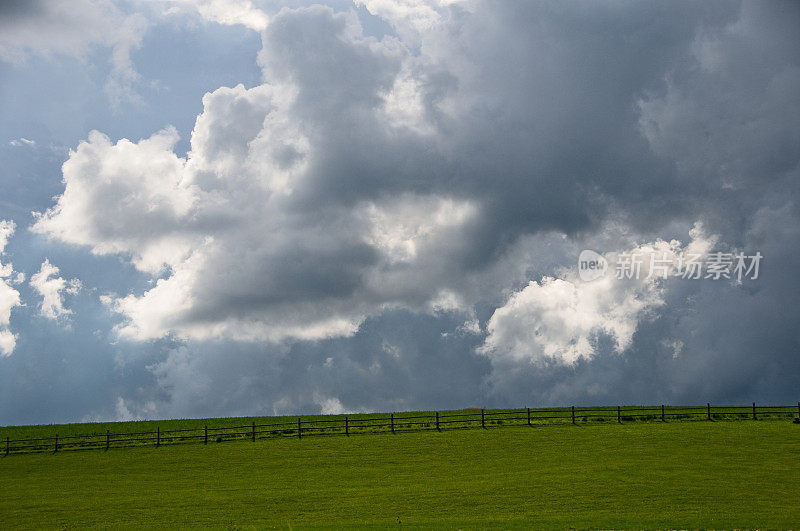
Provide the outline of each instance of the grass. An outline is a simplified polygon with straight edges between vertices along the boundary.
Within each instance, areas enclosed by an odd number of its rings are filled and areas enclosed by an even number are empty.
[[[347,527],[544,528],[604,528],[695,529],[800,528],[800,426],[785,420],[751,422],[596,423],[495,429],[427,431],[347,437],[288,438],[206,445],[194,444],[87,451],[13,455],[0,459],[0,524],[3,528],[190,527],[237,528]]]

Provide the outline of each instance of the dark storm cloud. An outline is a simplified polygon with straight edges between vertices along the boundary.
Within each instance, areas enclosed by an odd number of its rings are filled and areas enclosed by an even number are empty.
[[[795,162],[793,116],[784,114],[793,97],[785,93],[772,106],[779,115],[768,121],[771,137],[783,139],[766,151],[767,138],[759,138],[747,169],[747,189],[731,192],[721,190],[723,176],[685,170],[672,155],[654,149],[642,132],[643,113],[640,105],[665,101],[678,88],[692,91],[683,103],[704,109],[718,107],[709,117],[727,120],[722,123],[666,124],[672,129],[692,127],[676,134],[703,134],[694,144],[722,142],[721,150],[734,149],[736,129],[751,127],[748,117],[764,121],[764,108],[752,109],[753,98],[769,98],[769,85],[785,68],[797,65],[797,47],[786,40],[793,29],[780,18],[746,9],[741,13],[754,28],[740,33],[726,29],[741,15],[738,4],[720,3],[621,6],[606,4],[564,6],[542,3],[479,5],[468,15],[457,14],[442,28],[426,36],[433,51],[414,58],[419,72],[426,121],[436,125],[441,134],[429,139],[389,132],[373,111],[399,68],[397,58],[370,52],[370,42],[346,43],[344,17],[332,24],[323,9],[282,13],[268,28],[261,57],[268,79],[287,77],[296,82],[299,94],[292,110],[311,132],[316,152],[307,188],[298,190],[304,210],[335,200],[345,204],[399,192],[438,193],[481,198],[486,208],[480,226],[472,235],[475,250],[466,255],[483,266],[521,235],[552,229],[572,234],[597,228],[609,214],[625,213],[632,222],[648,230],[677,218],[692,220],[712,213],[720,195],[729,196],[723,208],[737,200],[741,211],[752,210],[753,191],[778,175],[776,164]],[[695,53],[705,34],[721,40],[714,44],[737,58],[717,73],[703,73]],[[737,48],[760,49],[743,62]],[[698,109],[675,108],[690,113],[682,119],[695,122]],[[440,116],[443,105],[456,110],[449,116]],[[730,97],[718,98],[719,90],[730,91]],[[738,124],[725,123],[733,116],[741,117]],[[699,148],[692,156],[705,156]]]
[[[446,334],[461,324],[455,315],[447,315],[436,318],[402,312],[391,312],[365,322],[356,337],[298,344],[286,349],[215,341],[193,343],[168,352],[163,360],[149,366],[155,377],[138,391],[127,395],[126,406],[130,412],[139,416],[158,415],[167,417],[266,414],[314,413],[323,409],[329,412],[358,411],[393,411],[423,409],[428,407],[457,408],[467,404],[479,406],[483,400],[482,376],[489,370],[488,360],[471,352],[480,339],[475,335],[460,333]],[[112,403],[102,414],[114,417],[117,411]],[[148,403],[156,407],[148,411]]]

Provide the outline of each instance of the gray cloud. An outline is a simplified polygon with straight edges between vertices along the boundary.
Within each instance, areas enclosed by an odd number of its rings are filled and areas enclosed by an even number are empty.
[[[99,254],[119,254],[155,281],[149,288],[102,299],[121,320],[116,333],[134,341],[183,340],[150,360],[142,392],[125,395],[121,410],[134,415],[356,410],[579,402],[789,399],[797,394],[797,317],[774,308],[797,306],[798,223],[800,51],[796,36],[799,11],[795,4],[680,3],[666,4],[460,3],[386,7],[364,1],[365,7],[391,24],[395,34],[365,36],[356,14],[318,6],[270,13],[262,34],[262,85],[220,88],[205,95],[185,159],[172,152],[178,134],[169,128],[139,142],[113,141],[94,131],[64,164],[65,193],[35,222],[34,231]],[[646,293],[623,288],[590,294],[569,275],[581,247],[617,252],[676,236],[685,241],[697,221],[721,246],[765,253],[765,276],[747,286],[713,281],[665,283]],[[571,282],[591,308],[580,308],[560,299],[559,282]],[[208,399],[209,389],[236,388],[221,400]],[[590,312],[578,327],[559,326],[580,312]],[[544,323],[545,340],[529,337],[529,326]]]

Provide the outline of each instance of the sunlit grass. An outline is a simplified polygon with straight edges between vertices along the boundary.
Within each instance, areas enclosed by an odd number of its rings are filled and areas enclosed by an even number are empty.
[[[324,526],[370,527],[407,526],[461,528],[501,527],[544,528],[795,528],[800,527],[800,508],[795,500],[800,488],[800,426],[788,420],[756,422],[659,422],[624,424],[612,422],[492,429],[448,430],[354,436],[283,438],[204,445],[196,444],[12,455],[0,459],[0,480],[4,488],[0,503],[0,520],[4,528],[105,527],[143,527],[167,524],[171,527],[302,527]]]

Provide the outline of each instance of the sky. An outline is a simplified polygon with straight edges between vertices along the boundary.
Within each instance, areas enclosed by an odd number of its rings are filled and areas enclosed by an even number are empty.
[[[798,2],[536,2],[449,0],[345,0],[321,4],[248,0],[2,0],[0,4],[0,424],[500,407],[641,404],[792,404],[800,400],[800,8]]]

